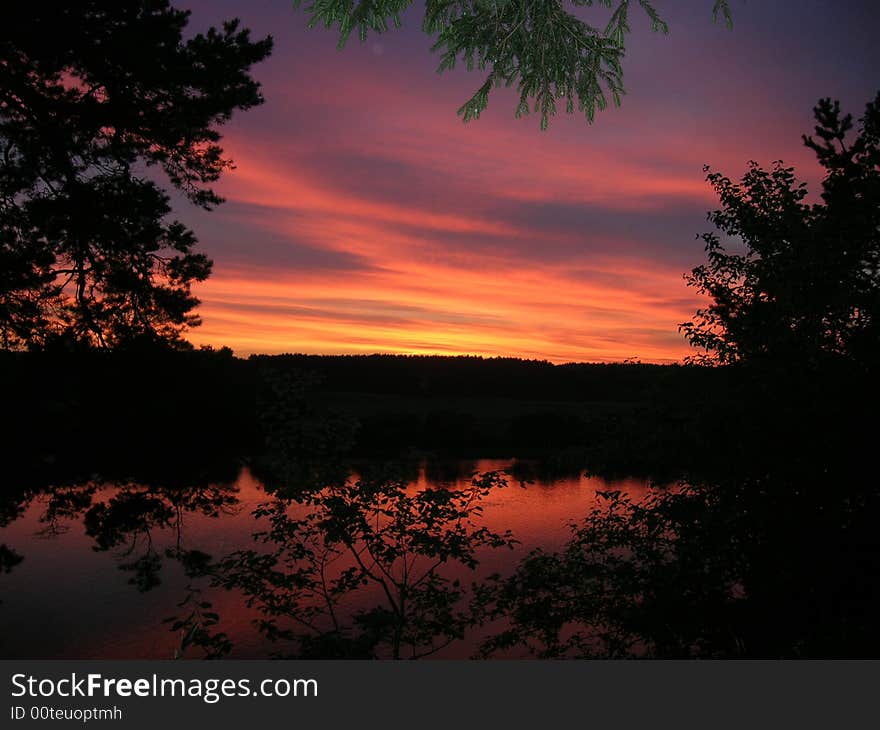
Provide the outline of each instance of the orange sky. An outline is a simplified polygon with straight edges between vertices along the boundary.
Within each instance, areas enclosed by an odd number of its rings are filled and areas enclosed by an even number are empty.
[[[537,118],[513,119],[514,96],[497,92],[481,120],[464,126],[454,113],[478,81],[474,74],[435,75],[436,61],[418,32],[409,29],[336,53],[330,32],[303,32],[304,18],[282,3],[276,8],[234,9],[256,33],[273,32],[276,54],[256,71],[268,103],[236,118],[226,131],[225,148],[238,165],[218,187],[228,202],[213,212],[181,211],[216,264],[212,278],[198,288],[203,324],[188,336],[194,344],[228,345],[238,353],[427,353],[519,356],[557,361],[679,361],[689,350],[676,328],[700,303],[681,275],[703,259],[697,234],[707,229],[706,211],[715,205],[701,168],[705,162],[737,177],[751,158],[766,164],[780,156],[799,166],[808,180],[815,170],[798,137],[810,128],[810,108],[825,91],[818,71],[802,89],[791,81],[806,78],[809,36],[797,42],[790,68],[776,68],[755,80],[754,64],[774,50],[762,44],[760,11],[742,12],[735,34],[712,26],[707,17],[682,15],[668,39],[635,28],[640,43],[626,63],[629,90],[623,108],[602,113],[591,128],[580,117],[556,117],[547,133],[538,132]],[[234,3],[195,3],[194,24],[214,22]],[[859,63],[865,50],[849,41],[850,62]],[[688,29],[698,28],[703,42],[695,42]]]

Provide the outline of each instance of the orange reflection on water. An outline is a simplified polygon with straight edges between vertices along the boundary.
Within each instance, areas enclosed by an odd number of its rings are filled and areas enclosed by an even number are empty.
[[[0,640],[0,656],[42,658],[172,658],[180,640],[162,620],[181,611],[177,606],[193,580],[186,577],[175,559],[164,559],[159,584],[144,593],[128,582],[132,572],[119,569],[146,548],[145,536],[130,537],[109,551],[95,551],[95,540],[85,531],[84,512],[59,520],[49,535],[45,522],[46,498],[38,498],[15,520],[0,530],[0,540],[26,559],[3,578],[5,588],[0,617],[5,629]],[[611,487],[638,494],[647,488],[643,480],[626,480],[612,483],[596,478],[573,476],[520,486],[512,477],[509,486],[487,497],[481,522],[496,532],[511,530],[521,544],[513,551],[485,551],[479,573],[509,572],[521,556],[533,548],[558,549],[568,537],[568,524],[585,516],[595,503],[595,490]],[[169,547],[203,551],[218,559],[236,550],[254,548],[253,533],[266,527],[251,516],[255,507],[269,498],[260,483],[245,469],[227,491],[238,499],[236,506],[214,517],[200,511],[184,512],[164,526],[154,526],[149,532],[149,547],[161,557]],[[259,657],[271,650],[252,625],[257,612],[247,608],[239,594],[218,589],[206,592],[222,619],[219,629],[229,634],[235,646],[232,656]],[[442,484],[464,486],[472,473],[509,468],[511,460],[481,460],[449,465],[423,464],[411,488],[415,490]],[[91,504],[108,503],[120,490],[115,486],[104,486],[95,491]],[[448,648],[447,656],[470,656],[475,646],[464,641]],[[469,580],[475,576],[465,568],[450,569],[444,574]],[[351,613],[363,607],[353,600],[344,608]],[[375,600],[381,597],[365,592],[355,600]]]

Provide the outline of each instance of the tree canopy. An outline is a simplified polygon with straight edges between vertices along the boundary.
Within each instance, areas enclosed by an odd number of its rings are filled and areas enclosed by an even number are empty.
[[[722,208],[708,215],[719,231],[702,234],[709,262],[694,269],[687,277],[689,283],[712,301],[681,327],[690,343],[721,363],[753,362],[768,358],[807,365],[841,357],[868,367],[876,366],[880,339],[880,94],[867,107],[854,136],[852,115],[842,113],[839,103],[823,98],[815,109],[815,137],[804,136],[805,145],[814,151],[824,171],[821,202],[809,203],[806,183],[798,182],[793,169],[777,161],[769,172],[753,162],[739,183],[710,170],[707,178],[719,196]],[[742,252],[728,250],[732,245],[742,247]]]
[[[489,70],[483,83],[457,111],[465,122],[478,118],[487,106],[492,88],[516,85],[520,95],[516,118],[533,111],[540,114],[542,130],[547,128],[549,117],[556,113],[558,103],[564,101],[567,114],[574,113],[575,105],[591,123],[597,110],[605,109],[610,101],[619,106],[624,89],[622,65],[630,23],[631,0],[437,0],[426,0],[422,30],[435,39],[432,50],[442,55],[438,73],[452,68],[462,60],[468,69]],[[401,15],[413,0],[312,0],[305,11],[310,14],[310,27],[322,22],[328,28],[338,25],[340,49],[355,29],[363,42],[370,32],[381,33],[401,24]],[[598,6],[614,9],[604,29],[586,23],[570,10]],[[638,0],[637,5],[647,14],[654,32],[668,33],[668,25],[648,0]],[[728,0],[713,0],[713,17],[722,17],[729,26],[732,21]],[[300,7],[304,0],[294,0],[294,7]]]
[[[198,324],[191,285],[209,276],[211,260],[195,250],[196,236],[180,222],[169,220],[170,199],[148,168],[158,167],[193,204],[208,208],[222,201],[209,187],[232,163],[223,155],[218,128],[236,111],[261,104],[260,86],[250,75],[251,66],[269,56],[272,38],[254,41],[236,19],[185,38],[190,12],[173,9],[166,0],[124,2],[93,0],[76,4],[16,1],[5,4],[0,40],[0,345],[6,348],[40,346],[57,337],[107,348],[138,337],[175,342],[184,328]]]

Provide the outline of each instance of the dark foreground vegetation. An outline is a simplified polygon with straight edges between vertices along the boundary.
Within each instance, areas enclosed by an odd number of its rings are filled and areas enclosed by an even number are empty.
[[[222,557],[191,551],[150,553],[122,561],[139,591],[158,586],[162,561],[179,560],[197,581],[239,592],[263,612],[262,630],[285,656],[422,656],[459,639],[478,625],[502,626],[479,650],[486,656],[529,651],[542,656],[875,656],[880,650],[873,617],[880,605],[880,509],[873,456],[877,401],[872,372],[840,363],[833,369],[776,372],[744,366],[556,365],[512,360],[380,357],[232,357],[228,351],[143,351],[2,354],[4,400],[16,422],[4,444],[3,521],[10,522],[37,495],[48,500],[46,523],[81,513],[98,550],[118,550],[146,530],[171,526],[183,513],[220,514],[237,502],[232,485],[241,465],[247,463],[271,493],[254,526],[265,530],[258,543]],[[572,540],[560,554],[532,553],[507,575],[465,587],[444,579],[444,569],[479,563],[480,550],[504,547],[514,537],[480,531],[475,507],[504,481],[581,472],[644,474],[663,484],[645,502],[608,492],[592,515],[573,515]],[[321,561],[339,559],[354,545],[372,545],[390,575],[420,550],[425,581],[389,586],[392,595],[345,626],[334,625],[327,610],[359,587],[361,578],[389,580],[364,566],[327,587],[320,574]],[[410,494],[405,488],[420,458],[471,455],[535,456],[533,473],[479,477],[469,500],[459,492]],[[186,600],[173,624],[188,655],[220,656],[235,648],[199,588]],[[132,485],[110,502],[94,502],[94,487],[105,482]],[[23,555],[4,545],[4,569],[16,570]],[[291,504],[311,510],[305,523],[288,516]],[[372,515],[387,521],[381,530],[368,529]],[[362,475],[357,483],[347,481],[353,467]]]

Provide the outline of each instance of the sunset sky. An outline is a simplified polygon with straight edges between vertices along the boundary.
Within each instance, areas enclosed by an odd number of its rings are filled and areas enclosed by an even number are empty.
[[[203,325],[188,336],[196,344],[228,345],[238,353],[417,353],[499,355],[566,361],[677,361],[689,352],[677,328],[700,303],[681,276],[704,257],[697,234],[707,229],[706,212],[716,204],[702,172],[704,163],[738,178],[751,158],[765,165],[781,157],[816,188],[818,169],[799,137],[812,129],[811,108],[822,95],[836,97],[858,117],[880,86],[879,5],[875,0],[732,1],[735,30],[711,23],[711,0],[655,0],[671,29],[669,36],[651,34],[647,20],[637,13],[625,63],[627,92],[621,108],[602,112],[591,127],[579,116],[558,115],[541,134],[538,115],[514,119],[515,92],[495,91],[481,120],[464,125],[454,112],[483,81],[478,72],[435,73],[439,57],[429,53],[430,39],[421,33],[422,3],[414,3],[402,28],[337,51],[335,30],[306,29],[307,16],[288,1],[201,0],[177,5],[193,9],[193,31],[237,15],[257,35],[273,34],[276,51],[254,71],[264,88],[266,105],[238,116],[225,128],[224,147],[237,166],[217,188],[228,201],[210,214],[181,206],[177,215],[194,228],[215,266],[211,279],[197,288]],[[609,13],[592,8],[582,14],[602,26]]]

